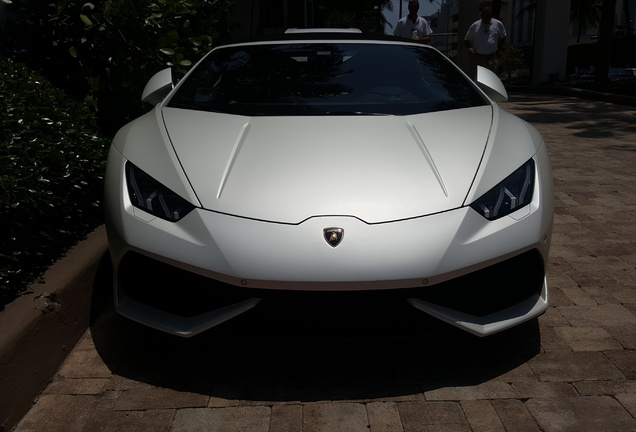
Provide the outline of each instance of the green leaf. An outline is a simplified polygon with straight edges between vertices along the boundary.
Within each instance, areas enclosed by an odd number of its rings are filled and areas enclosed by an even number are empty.
[[[90,26],[93,24],[91,20],[86,15],[82,14],[80,14],[80,18],[82,21],[86,26]]]
[[[179,40],[179,34],[176,29],[171,29],[173,30],[168,31],[166,35],[167,38],[172,41],[176,41]]]

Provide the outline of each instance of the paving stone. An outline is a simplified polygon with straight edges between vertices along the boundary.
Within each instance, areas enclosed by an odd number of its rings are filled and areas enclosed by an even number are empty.
[[[563,293],[575,306],[570,307],[591,306],[595,306],[599,304],[587,293],[583,289],[578,286],[574,287],[562,287],[560,288]],[[561,307],[558,307],[559,312],[561,312]],[[576,277],[576,274],[572,276],[572,277]]]
[[[554,299],[554,292],[559,290],[551,289],[551,296],[549,302],[552,307],[549,307],[544,314],[539,317],[539,321],[542,327],[552,327],[567,326],[568,322],[558,310],[553,303]],[[570,300],[567,305],[571,305],[572,303]]]
[[[369,422],[365,406],[359,403],[337,403],[311,403],[303,405],[303,432],[368,432],[369,428]]]
[[[528,362],[530,366],[537,376],[539,381],[572,382],[591,380],[602,380],[621,379],[625,377],[618,368],[601,353],[595,352],[579,352],[575,353],[565,352],[539,354]]]
[[[425,392],[424,395],[427,401],[442,401],[465,400],[492,399],[500,399],[515,398],[516,394],[509,383],[492,381],[476,385],[460,387],[447,387]]]
[[[471,401],[462,401],[461,406],[471,428],[472,432],[505,432],[505,429],[490,401],[484,400],[473,400]]]
[[[578,219],[573,216],[557,212],[554,216],[554,224],[557,225],[563,224],[568,225],[575,223],[581,223]],[[576,201],[572,200],[568,194],[562,192],[558,192],[555,194],[555,198],[558,199],[561,205],[567,204],[572,205],[577,205]]]
[[[589,287],[600,286],[615,285],[617,282],[613,276],[614,272],[606,271],[594,270],[596,271],[580,271],[572,272],[570,275],[577,284],[582,287]],[[593,299],[590,297],[591,301]]]
[[[278,404],[271,407],[271,417],[269,429],[272,432],[295,432],[302,431],[303,415],[303,408],[301,404],[287,405]]]
[[[636,394],[636,380],[618,379],[617,380],[597,381],[585,381],[573,383],[574,386],[580,395],[587,396],[615,395],[620,394]]]
[[[367,414],[370,427],[370,432],[400,432],[404,431],[396,402],[372,402],[367,404],[366,403]]]
[[[111,372],[109,368],[96,350],[73,350],[64,362],[58,372],[60,376],[68,378],[111,378]]]
[[[75,347],[74,350],[94,350],[95,348],[95,344],[92,335],[92,330],[89,328],[78,342]]]
[[[594,249],[589,251],[591,254],[595,254],[599,256],[610,256],[619,257],[628,253],[629,253],[629,249],[624,242],[626,240],[622,238],[622,234],[617,234],[619,235],[613,237],[619,237],[617,238],[610,238],[611,236],[607,236],[604,238],[602,243],[598,242],[594,245]],[[616,220],[611,223],[615,224],[619,222]],[[615,213],[612,217],[616,218],[617,216]]]
[[[600,305],[611,304],[619,304],[621,303],[613,296],[609,290],[610,287],[587,286],[582,288],[596,303]]]
[[[633,286],[636,285],[636,269],[632,268],[628,268],[630,269],[625,269],[621,271],[616,271],[611,274],[612,278],[618,282],[623,285],[629,285]],[[636,236],[636,232],[632,233],[626,234],[625,235],[631,237],[629,238],[634,238]]]
[[[593,397],[557,398],[535,399],[529,400],[526,405],[543,430],[553,432],[624,432],[636,430],[636,420],[614,399],[606,396]]]
[[[405,431],[443,430],[464,431],[470,431],[470,426],[459,403],[455,402],[406,402],[398,404],[398,409]]]
[[[520,382],[516,383],[512,383],[512,389],[517,393],[517,398],[526,399],[540,397],[571,397],[578,396],[577,389],[572,384],[557,382]]]
[[[633,392],[628,394],[616,394],[616,398],[627,411],[636,419],[636,393]]]
[[[523,432],[540,432],[540,430],[536,423],[524,404],[518,400],[496,400],[491,403],[504,426],[506,431]]]
[[[541,329],[541,346],[544,352],[570,352],[571,348],[565,342],[556,331],[554,328],[545,327]]]
[[[84,395],[97,395],[103,393],[110,382],[110,379],[70,379],[59,377],[49,384],[43,393],[48,394]]]
[[[621,285],[608,288],[608,291],[620,302],[625,305],[630,304],[636,304],[636,284],[621,284]]]
[[[240,387],[224,387],[219,388],[215,389],[214,394],[210,398],[208,403],[208,407],[213,408],[233,406],[238,406],[240,403],[240,401],[242,390]]]
[[[118,399],[123,391],[113,390],[107,390],[99,397],[99,401],[96,407],[97,410],[107,411],[111,412],[113,411]]]
[[[598,327],[556,327],[555,331],[568,345],[574,351],[594,351],[617,350],[622,349],[622,345],[613,338],[605,329]]]
[[[566,259],[566,260],[575,270],[590,273],[598,274],[609,269],[614,271],[626,269],[628,265],[625,261],[615,256],[595,256],[590,255],[586,256],[571,257]],[[607,230],[596,229],[592,229],[593,232],[607,232]]]
[[[19,423],[13,432],[82,432],[87,431],[86,425],[98,401],[98,397],[92,396],[48,395],[44,395],[40,397],[35,405]]]
[[[636,350],[636,326],[617,326],[613,327],[606,327],[607,332],[613,337],[621,344],[624,349]],[[636,286],[634,289],[636,290]]]
[[[354,402],[373,402],[378,400],[385,401],[399,402],[425,400],[425,398],[419,386],[414,383],[379,383],[370,382],[351,385],[340,386],[331,392],[333,400],[344,400]]]
[[[636,268],[636,254],[622,254],[624,255],[620,255],[620,258],[627,262],[634,268]],[[636,211],[629,215],[630,220],[632,221],[636,219]]]
[[[622,351],[608,351],[604,353],[621,371],[627,379],[632,380],[636,379],[636,351],[630,350],[626,350]]]
[[[525,361],[522,364],[514,368],[495,377],[490,381],[499,381],[507,383],[522,382],[528,381],[533,382],[537,380],[536,376],[532,370]]]
[[[564,244],[564,241],[559,237],[558,233],[553,233],[551,244],[550,253],[551,256],[557,256],[562,259],[563,259],[569,256],[576,256],[578,255],[576,251],[579,245]],[[558,281],[552,282],[551,276],[555,275],[558,272],[551,266],[548,270],[548,279],[550,288],[555,287],[562,286]],[[572,279],[568,277],[569,278],[565,279],[567,284],[571,284],[576,285]],[[570,265],[566,263],[568,266]]]
[[[249,406],[247,407],[209,408],[189,408],[177,410],[176,414],[169,432],[269,432],[271,413],[270,407],[260,406]]]
[[[168,432],[177,411],[172,409],[160,410],[149,410],[129,412],[118,412],[94,411],[86,423],[86,431],[114,432],[146,430],[154,432]]]
[[[117,411],[145,410],[152,409],[182,408],[201,407],[207,407],[210,396],[193,393],[183,392],[165,388],[141,388],[122,392],[114,408]]]
[[[155,386],[144,381],[127,378],[117,374],[113,374],[109,380],[108,385],[109,390],[127,391],[134,389],[145,389],[154,388]]]
[[[559,312],[570,322],[572,326],[579,327],[583,327],[596,326],[600,327],[607,326],[636,326],[636,316],[622,305],[600,305],[596,306],[564,306],[558,307]]]

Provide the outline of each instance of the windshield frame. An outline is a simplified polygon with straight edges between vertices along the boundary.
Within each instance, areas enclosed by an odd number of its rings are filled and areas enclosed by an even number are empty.
[[[164,103],[166,107],[198,110],[243,116],[388,115],[409,115],[488,105],[492,104],[489,98],[453,63],[442,54],[430,46],[399,40],[361,40],[354,38],[304,38],[288,39],[290,38],[224,45],[211,51],[184,77]],[[224,55],[228,58],[230,53],[247,53],[252,55],[260,50],[269,50],[272,54],[287,47],[321,50],[325,58],[332,56],[335,60],[328,66],[334,68],[351,65],[354,57],[373,63],[369,65],[359,65],[361,72],[353,70],[354,75],[347,77],[335,70],[333,80],[327,84],[345,84],[358,86],[357,81],[369,81],[372,74],[365,72],[365,67],[373,66],[374,74],[384,75],[393,85],[376,86],[376,91],[363,102],[358,88],[354,87],[331,96],[333,100],[325,102],[325,94],[318,94],[310,101],[307,93],[291,94],[295,90],[281,79],[274,70],[266,78],[272,82],[263,82],[251,89],[238,91],[239,85],[227,93],[233,96],[242,91],[255,97],[267,97],[266,92],[278,91],[270,101],[250,104],[244,100],[240,102],[231,101],[221,102],[217,101],[213,104],[196,102],[193,93],[202,70]],[[411,91],[400,92],[401,85],[394,84],[396,79],[406,82],[401,72],[408,72],[411,80],[431,80],[432,74],[423,79],[424,72],[400,69],[404,65],[395,64],[416,60],[421,64],[429,62],[424,70],[437,73],[438,77],[433,80],[439,95],[436,99],[422,97],[423,89],[415,85],[419,93],[415,94]],[[300,85],[307,92],[321,84],[315,76],[313,83],[307,84],[308,75],[294,78],[297,91]],[[459,101],[447,95],[443,99],[444,86],[453,86],[453,91],[465,93]],[[385,54],[377,59],[364,58],[372,49]],[[183,96],[188,90],[191,94],[189,98]],[[297,82],[301,77],[305,80],[301,84]],[[352,56],[349,51],[357,50]],[[450,78],[442,77],[450,74]],[[408,59],[407,54],[414,58]]]

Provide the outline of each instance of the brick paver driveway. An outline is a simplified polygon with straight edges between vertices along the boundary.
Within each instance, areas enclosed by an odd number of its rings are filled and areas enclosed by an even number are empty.
[[[583,432],[636,431],[636,114],[636,108],[571,98],[535,95],[515,95],[502,106],[534,124],[546,139],[553,163],[557,206],[549,276],[552,292],[551,307],[542,317],[517,329],[486,339],[473,338],[409,309],[392,310],[359,308],[348,314],[335,310],[325,317],[318,310],[278,313],[270,310],[265,325],[253,315],[190,340],[181,340],[145,329],[106,311],[95,321],[16,431],[240,431],[475,431],[564,431]]]

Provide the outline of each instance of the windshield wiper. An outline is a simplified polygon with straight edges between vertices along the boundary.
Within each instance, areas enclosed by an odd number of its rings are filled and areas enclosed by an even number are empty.
[[[392,116],[393,114],[362,111],[324,111],[326,112],[315,113],[315,115],[334,116]]]

